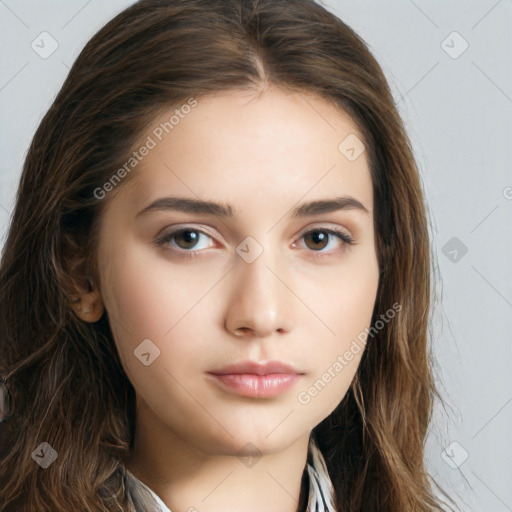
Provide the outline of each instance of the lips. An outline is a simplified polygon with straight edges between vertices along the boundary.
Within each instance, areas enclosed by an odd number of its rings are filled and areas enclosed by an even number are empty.
[[[252,361],[245,361],[233,365],[229,365],[217,370],[212,371],[207,373],[214,384],[223,391],[241,396],[255,398],[271,398],[284,393],[293,387],[304,373],[298,371],[290,365],[279,361],[271,361],[263,363],[259,363]]]

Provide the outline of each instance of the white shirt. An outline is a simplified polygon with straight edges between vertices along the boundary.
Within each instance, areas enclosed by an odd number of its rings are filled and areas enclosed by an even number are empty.
[[[309,491],[307,512],[336,512],[334,504],[334,489],[328,474],[324,459],[313,437],[311,435],[308,449],[309,453],[308,460],[312,459],[312,464],[307,463],[307,468],[309,476]],[[125,484],[136,512],[139,512],[136,504],[143,504],[145,510],[151,510],[154,512],[172,512],[158,495],[126,469],[125,474]]]

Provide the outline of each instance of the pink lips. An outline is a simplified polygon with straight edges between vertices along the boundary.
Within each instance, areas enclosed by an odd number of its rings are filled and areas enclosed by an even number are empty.
[[[259,363],[251,361],[244,361],[234,365],[230,365],[218,370],[207,372],[222,389],[229,392],[243,396],[258,398],[270,398],[283,393],[292,387],[303,374],[297,371],[289,365],[278,361],[270,361],[266,363]]]

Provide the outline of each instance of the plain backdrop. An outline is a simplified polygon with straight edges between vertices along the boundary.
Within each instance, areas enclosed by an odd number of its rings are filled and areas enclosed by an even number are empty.
[[[365,1],[329,0],[323,4],[355,30],[366,41],[387,76],[410,137],[420,169],[428,207],[435,260],[437,296],[432,315],[432,346],[436,361],[436,379],[448,406],[446,411],[437,407],[427,444],[426,461],[431,474],[456,497],[463,510],[503,512],[512,510],[512,378],[510,369],[512,360],[512,271],[512,170],[512,0],[450,1],[421,0]],[[92,35],[113,16],[133,2],[125,0],[53,1],[0,0],[0,235],[3,245],[13,207],[22,164],[34,131],[63,82],[76,56]]]

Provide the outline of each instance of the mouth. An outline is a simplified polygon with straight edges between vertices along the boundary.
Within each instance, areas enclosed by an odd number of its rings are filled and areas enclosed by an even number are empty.
[[[265,363],[259,363],[252,361],[245,361],[232,365],[226,366],[220,369],[207,372],[212,381],[224,391],[242,396],[256,398],[271,398],[282,394],[292,388],[304,374],[298,371],[288,364],[278,361],[272,361]]]

